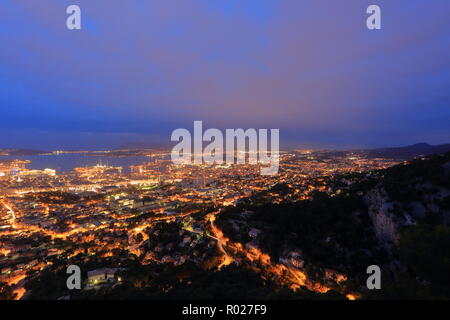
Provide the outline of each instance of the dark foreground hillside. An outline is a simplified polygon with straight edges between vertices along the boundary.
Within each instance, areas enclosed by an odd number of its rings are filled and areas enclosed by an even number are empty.
[[[330,269],[348,276],[348,280],[340,285],[346,290],[360,292],[364,298],[385,298],[392,299],[415,298],[431,299],[450,298],[450,152],[442,156],[434,156],[378,171],[344,175],[330,178],[328,193],[318,192],[312,195],[308,201],[287,201],[277,204],[264,202],[264,195],[256,197],[237,207],[228,208],[219,216],[217,224],[232,241],[239,242],[245,247],[255,247],[271,256],[271,261],[288,262],[295,258],[300,270],[306,272],[309,278],[323,280],[325,271]],[[375,264],[382,268],[382,290],[368,291],[366,287],[366,267]],[[289,194],[289,186],[279,185],[269,192],[281,196]]]

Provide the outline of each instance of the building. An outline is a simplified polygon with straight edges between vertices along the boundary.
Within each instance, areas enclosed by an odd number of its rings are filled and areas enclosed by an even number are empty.
[[[115,167],[98,164],[99,165],[88,167],[86,167],[74,168],[74,172],[80,176],[85,177],[95,176],[99,175],[110,174],[121,174],[123,169],[122,167]]]
[[[102,269],[98,269],[91,271],[88,272],[88,284],[91,285],[98,285],[108,283],[115,282],[116,280],[115,274],[119,271],[124,270],[123,268],[100,268]]]
[[[21,172],[29,170],[26,167],[27,163],[28,164],[32,162],[28,160],[0,160],[0,176],[13,176],[17,175]]]

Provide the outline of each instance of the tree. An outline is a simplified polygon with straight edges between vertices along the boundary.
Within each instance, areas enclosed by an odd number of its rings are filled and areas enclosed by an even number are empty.
[[[12,292],[14,291],[12,289],[7,283],[1,282],[0,282],[0,300],[13,300],[16,298],[16,294]]]

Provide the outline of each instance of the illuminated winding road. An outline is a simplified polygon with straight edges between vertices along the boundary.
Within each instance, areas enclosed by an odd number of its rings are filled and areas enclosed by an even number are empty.
[[[12,217],[10,223],[11,224],[14,229],[15,227],[14,223],[16,219],[16,215],[14,211],[10,205],[6,203],[4,199],[3,198],[0,202],[7,211],[11,216]]]

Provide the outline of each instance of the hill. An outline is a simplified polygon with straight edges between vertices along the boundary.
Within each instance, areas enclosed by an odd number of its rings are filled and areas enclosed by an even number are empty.
[[[416,157],[426,156],[434,154],[442,154],[450,151],[450,144],[435,145],[431,145],[426,143],[418,143],[413,145],[401,147],[385,148],[373,149],[365,150],[368,156],[375,158],[389,158],[401,160],[408,160],[412,159]]]
[[[337,290],[348,292],[359,292],[366,298],[415,299],[450,298],[450,201],[450,153],[412,161],[386,169],[369,172],[347,174],[331,178],[328,182],[330,191],[313,193],[308,201],[284,201],[278,204],[263,201],[264,196],[259,195],[238,206],[228,208],[218,217],[217,224],[231,241],[240,243],[243,248],[255,248],[270,256],[271,261],[292,266],[326,286],[336,286],[325,276],[330,273],[347,275],[348,281],[337,284]],[[373,264],[379,265],[383,271],[383,290],[369,291],[365,288],[366,268]],[[289,198],[289,185],[276,185],[268,194]]]

